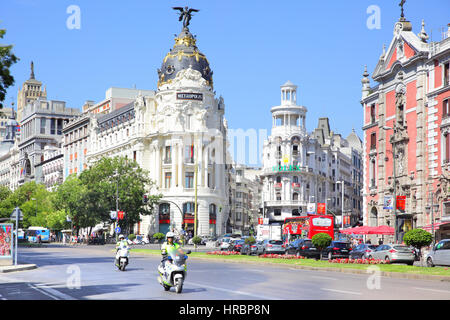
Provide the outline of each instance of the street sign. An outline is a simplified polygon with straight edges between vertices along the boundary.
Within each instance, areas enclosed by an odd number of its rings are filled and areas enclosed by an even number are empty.
[[[17,219],[17,215],[19,216],[19,220],[23,221],[23,214],[19,207],[16,207],[13,211],[10,217],[10,219],[16,220]]]
[[[121,228],[120,227],[116,227],[115,229],[116,233],[120,233],[121,232]]]
[[[124,219],[124,212],[122,211],[118,211],[117,214],[117,218],[120,220]]]
[[[110,211],[110,215],[111,219],[116,219],[117,218],[117,214],[116,211]]]

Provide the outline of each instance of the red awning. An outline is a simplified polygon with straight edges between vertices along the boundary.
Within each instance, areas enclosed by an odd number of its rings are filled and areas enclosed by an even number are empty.
[[[394,235],[395,231],[393,227],[385,226],[387,225],[381,225],[383,226],[373,227],[369,232],[369,234],[373,234],[390,235]]]
[[[434,223],[434,229],[433,231],[436,231],[441,225],[448,224],[450,223],[450,221],[446,221],[444,222],[440,222]],[[427,225],[419,228],[426,230],[427,231],[432,231],[432,226],[430,223],[429,225]]]
[[[360,226],[358,227],[350,228],[342,230],[339,232],[346,234],[369,234],[369,231],[374,227],[364,226]]]

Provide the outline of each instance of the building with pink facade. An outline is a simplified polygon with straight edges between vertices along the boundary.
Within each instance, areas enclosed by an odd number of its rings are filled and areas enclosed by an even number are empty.
[[[413,228],[424,228],[430,231],[432,223],[438,239],[450,236],[450,97],[449,74],[450,50],[450,23],[448,32],[438,42],[429,41],[424,22],[414,33],[412,24],[403,16],[394,24],[393,37],[388,47],[383,46],[383,51],[372,74],[375,85],[370,85],[369,74],[366,67],[363,75],[361,104],[364,109],[364,198],[363,205],[364,225],[373,226],[383,225],[396,226],[398,241],[402,241],[404,233]],[[395,200],[395,209],[386,209],[386,199]],[[385,236],[383,240],[394,240]]]

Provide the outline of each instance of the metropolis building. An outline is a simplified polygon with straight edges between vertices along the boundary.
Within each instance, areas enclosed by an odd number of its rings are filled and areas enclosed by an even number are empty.
[[[158,72],[159,78],[156,91],[140,93],[134,101],[111,112],[92,119],[90,130],[90,146],[86,155],[88,165],[104,156],[111,157],[121,155],[137,161],[141,168],[148,170],[151,178],[156,184],[151,193],[164,195],[153,215],[142,217],[142,222],[135,226],[135,233],[140,234],[165,233],[170,230],[180,233],[181,229],[194,231],[195,204],[197,199],[198,235],[219,235],[224,233],[229,214],[228,191],[225,171],[226,121],[224,117],[225,107],[223,97],[217,98],[213,86],[212,71],[205,55],[200,52],[196,45],[196,39],[185,26],[175,40],[174,47],[166,55]]]

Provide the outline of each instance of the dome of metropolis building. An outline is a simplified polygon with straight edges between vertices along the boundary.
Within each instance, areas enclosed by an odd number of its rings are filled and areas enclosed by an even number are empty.
[[[164,84],[170,83],[176,76],[179,71],[190,68],[199,71],[210,87],[213,88],[212,71],[210,68],[209,63],[205,55],[198,50],[195,37],[190,33],[189,29],[185,27],[175,39],[175,45],[165,57],[161,67],[158,71],[159,80],[158,81],[158,88]]]

